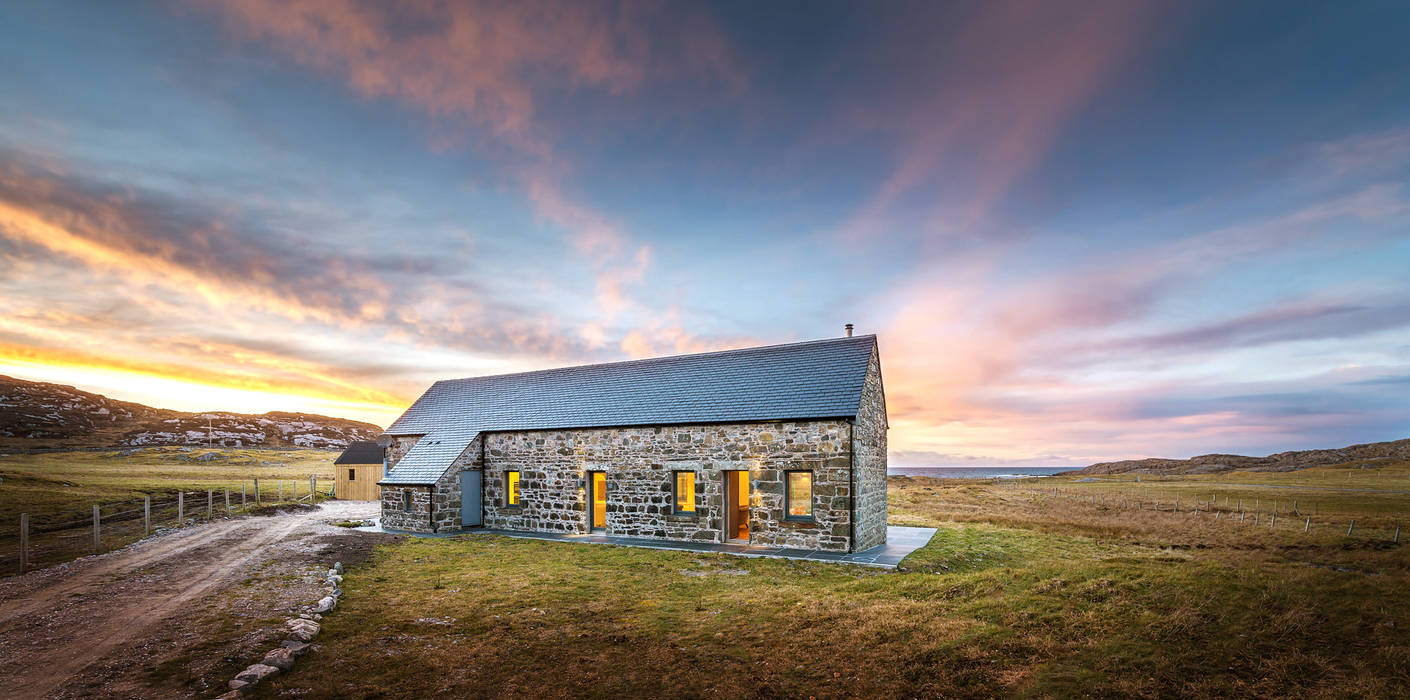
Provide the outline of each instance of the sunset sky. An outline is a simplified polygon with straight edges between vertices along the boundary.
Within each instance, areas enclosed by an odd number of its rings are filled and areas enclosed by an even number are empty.
[[[11,2],[0,7],[0,374],[62,383],[152,405],[187,410],[308,411],[387,424],[434,379],[840,336],[844,322],[879,336],[890,416],[892,465],[1076,465],[1115,458],[1266,452],[1410,438],[1410,3],[1037,2],[763,3],[414,2],[392,12],[387,2],[255,0],[247,2]]]

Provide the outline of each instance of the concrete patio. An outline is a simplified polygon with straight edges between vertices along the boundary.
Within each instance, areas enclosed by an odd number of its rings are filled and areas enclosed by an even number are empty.
[[[478,528],[460,531],[432,534],[407,532],[382,528],[378,524],[358,530],[382,532],[432,538],[487,534],[517,538],[595,544],[603,544],[669,550],[721,553],[749,557],[768,557],[853,564],[893,569],[909,554],[926,545],[937,530],[933,528],[887,526],[887,543],[860,552],[842,553],[775,547],[764,547],[741,544],[675,541],[611,536],[600,534],[566,534],[513,531]]]

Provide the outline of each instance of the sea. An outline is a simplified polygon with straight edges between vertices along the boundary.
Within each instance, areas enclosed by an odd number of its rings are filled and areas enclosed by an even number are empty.
[[[888,476],[918,476],[957,479],[1020,479],[1046,476],[1080,469],[1080,467],[1001,466],[997,467],[888,467]]]

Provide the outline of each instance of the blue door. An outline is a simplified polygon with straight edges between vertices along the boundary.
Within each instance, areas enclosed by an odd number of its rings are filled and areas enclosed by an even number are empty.
[[[482,526],[482,504],[481,500],[482,482],[482,471],[461,471],[462,527]]]

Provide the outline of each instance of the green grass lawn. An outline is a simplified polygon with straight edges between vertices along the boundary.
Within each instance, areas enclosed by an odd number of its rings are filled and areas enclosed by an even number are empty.
[[[438,695],[631,696],[662,693],[687,697],[962,696],[1403,696],[1410,691],[1410,563],[1405,546],[1374,539],[1254,528],[1178,513],[1132,512],[996,486],[911,479],[891,481],[892,522],[940,527],[938,535],[894,572],[854,566],[526,540],[480,535],[443,539],[409,539],[379,547],[368,564],[350,570],[339,610],[326,619],[321,649],[259,691],[263,697],[426,697]]]

